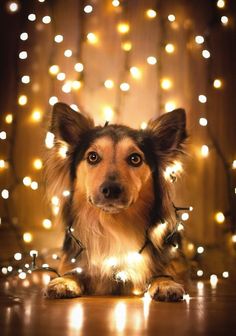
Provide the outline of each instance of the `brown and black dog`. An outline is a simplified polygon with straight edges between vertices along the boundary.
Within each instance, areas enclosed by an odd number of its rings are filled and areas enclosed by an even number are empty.
[[[59,272],[64,275],[52,280],[45,290],[45,295],[50,298],[76,297],[85,294],[103,295],[108,294],[128,294],[137,291],[141,293],[148,292],[153,299],[164,301],[180,301],[184,294],[183,286],[175,281],[171,264],[172,246],[166,239],[173,231],[176,225],[169,193],[169,186],[164,177],[164,171],[182,152],[182,146],[186,138],[186,119],[184,110],[178,109],[149,122],[146,130],[137,130],[121,125],[114,124],[95,127],[93,121],[81,113],[73,111],[68,105],[61,103],[54,104],[50,131],[54,134],[54,146],[50,151],[46,166],[47,186],[50,197],[57,195],[60,199],[61,210],[57,217],[65,224],[66,232],[63,249],[63,255]],[[60,147],[67,145],[66,155],[62,158],[60,154]],[[70,190],[70,196],[66,199],[61,196],[64,190]]]

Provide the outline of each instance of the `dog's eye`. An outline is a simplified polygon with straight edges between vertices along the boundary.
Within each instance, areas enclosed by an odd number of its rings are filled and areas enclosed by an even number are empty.
[[[100,156],[97,154],[99,153],[97,153],[93,151],[94,152],[89,152],[87,158],[87,162],[92,165],[94,165],[100,162],[101,160]]]
[[[137,167],[141,165],[143,161],[143,160],[140,154],[136,153],[132,153],[128,158],[127,160],[128,164],[133,165],[131,166]]]

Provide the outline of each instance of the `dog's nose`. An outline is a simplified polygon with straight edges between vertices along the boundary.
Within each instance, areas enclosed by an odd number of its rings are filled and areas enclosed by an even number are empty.
[[[118,199],[121,194],[123,190],[122,186],[121,185],[117,183],[113,183],[109,182],[110,183],[105,183],[101,185],[100,190],[103,195],[106,199]]]

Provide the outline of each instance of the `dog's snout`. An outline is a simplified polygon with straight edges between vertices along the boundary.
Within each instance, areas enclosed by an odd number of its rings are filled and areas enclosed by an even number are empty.
[[[106,199],[118,199],[122,193],[123,191],[123,189],[121,185],[117,183],[113,183],[109,182],[110,183],[105,183],[101,185],[100,190],[100,191]]]

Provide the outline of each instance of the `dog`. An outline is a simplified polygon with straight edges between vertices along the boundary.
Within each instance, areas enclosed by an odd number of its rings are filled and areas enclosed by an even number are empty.
[[[85,295],[123,295],[147,292],[154,300],[165,301],[181,301],[185,292],[183,284],[176,282],[172,262],[173,246],[167,239],[175,229],[176,224],[170,194],[170,187],[164,176],[164,171],[183,151],[183,146],[187,137],[185,110],[177,109],[148,122],[146,130],[138,130],[122,125],[107,123],[103,126],[95,126],[93,120],[84,114],[75,111],[63,103],[56,103],[53,108],[50,131],[54,136],[54,146],[50,151],[46,166],[46,184],[49,197],[58,196],[60,200],[60,211],[57,216],[59,221],[63,223],[66,231],[59,271],[62,276],[52,279],[45,289],[45,297],[50,298],[70,298]],[[70,195],[66,198],[61,196],[64,190],[70,190]],[[65,148],[63,159],[60,154],[60,148]]]

